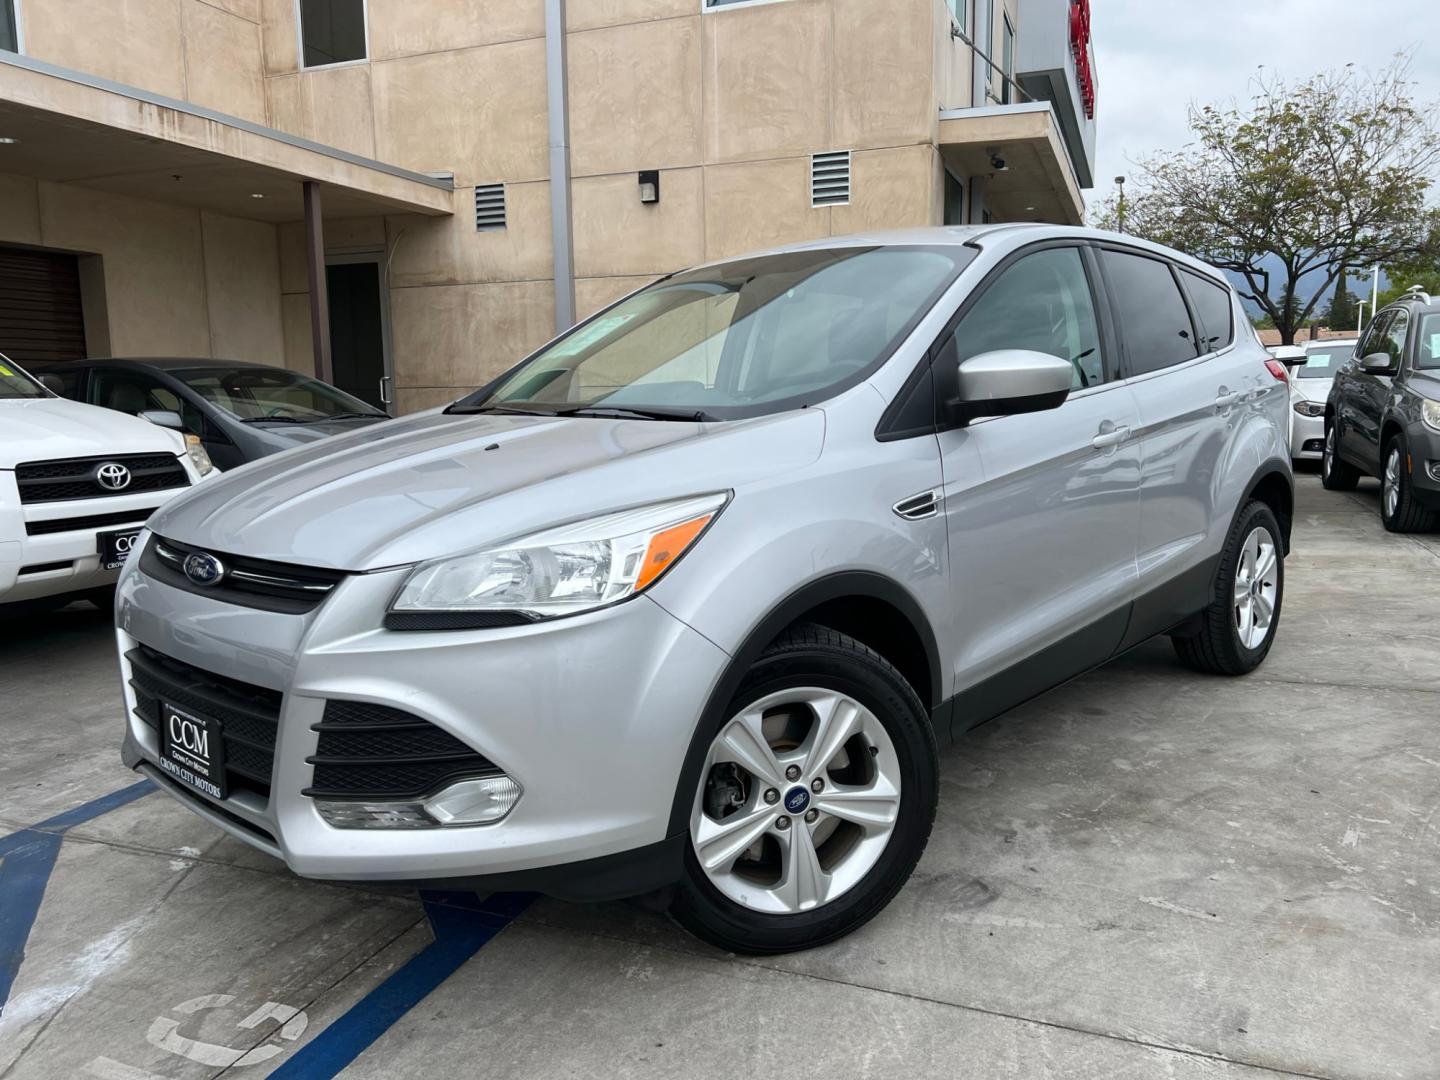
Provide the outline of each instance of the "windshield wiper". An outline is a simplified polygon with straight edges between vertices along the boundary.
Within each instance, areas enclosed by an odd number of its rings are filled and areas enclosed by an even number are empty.
[[[374,412],[350,412],[330,415],[319,418],[315,422],[334,420],[361,418],[389,418],[386,413],[376,411]]]
[[[444,411],[448,414],[455,415],[469,415],[491,413],[501,413],[517,415],[542,416],[553,416],[557,414],[552,410],[525,408],[501,404],[480,404],[467,406],[451,406]]]
[[[314,420],[290,416],[264,416],[256,417],[240,418],[242,423],[308,423],[315,422]]]
[[[689,408],[610,406],[601,404],[577,406],[557,411],[556,415],[564,417],[589,417],[699,422],[714,421],[719,419],[701,410]]]

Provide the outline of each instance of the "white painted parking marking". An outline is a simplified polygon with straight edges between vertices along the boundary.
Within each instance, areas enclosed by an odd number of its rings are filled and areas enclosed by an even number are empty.
[[[85,1071],[99,1080],[166,1080],[156,1074],[102,1056],[85,1065]]]
[[[195,1062],[215,1067],[249,1066],[266,1061],[284,1052],[286,1047],[268,1041],[245,1051],[189,1038],[179,1033],[182,1020],[160,1015],[152,1022],[146,1034],[147,1041],[158,1048]],[[276,1034],[288,1042],[296,1041],[308,1026],[308,1017],[304,1012],[278,1002],[267,1001],[237,1024],[242,1029],[254,1029],[267,1020],[273,1020],[282,1025]],[[171,1011],[189,1016],[202,1011],[227,1007],[236,1000],[232,994],[211,994],[193,998],[174,1007]]]

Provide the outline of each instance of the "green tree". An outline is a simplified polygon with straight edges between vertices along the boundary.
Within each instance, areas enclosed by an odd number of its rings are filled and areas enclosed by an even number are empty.
[[[1390,264],[1382,268],[1389,285],[1378,293],[1378,303],[1381,307],[1393,301],[1414,286],[1420,286],[1423,291],[1432,296],[1440,296],[1440,257],[1421,258]]]
[[[1125,230],[1179,249],[1242,277],[1249,291],[1242,293],[1268,314],[1289,344],[1346,267],[1440,258],[1440,213],[1426,206],[1440,157],[1439,112],[1416,103],[1406,56],[1375,76],[1362,76],[1351,66],[1292,85],[1277,78],[1256,77],[1248,105],[1190,106],[1189,121],[1194,141],[1179,151],[1158,153],[1142,161],[1125,197]],[[1116,195],[1100,206],[1097,225],[1116,227]]]

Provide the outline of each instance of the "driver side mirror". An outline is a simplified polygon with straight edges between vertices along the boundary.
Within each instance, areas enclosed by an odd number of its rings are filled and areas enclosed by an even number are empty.
[[[144,410],[137,414],[138,418],[145,420],[160,427],[183,432],[184,428],[181,416],[176,412],[169,410]]]
[[[947,405],[951,418],[962,426],[979,417],[1008,415],[1049,410],[1059,407],[1068,397],[1073,385],[1074,370],[1070,362],[1049,354],[1027,350],[998,350],[980,354],[958,363],[958,397]]]
[[[65,397],[65,392],[64,384],[61,379],[55,375],[46,373],[38,376],[38,381],[47,389],[58,396]]]
[[[1390,374],[1394,367],[1391,356],[1382,350],[1365,355],[1360,362],[1360,369],[1373,375]]]

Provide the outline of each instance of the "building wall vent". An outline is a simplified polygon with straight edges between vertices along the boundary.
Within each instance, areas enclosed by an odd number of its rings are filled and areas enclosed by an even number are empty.
[[[812,206],[847,205],[850,201],[850,180],[851,152],[847,150],[814,154],[811,161]]]
[[[478,185],[475,189],[475,211],[477,231],[491,231],[506,228],[506,201],[504,184]]]

